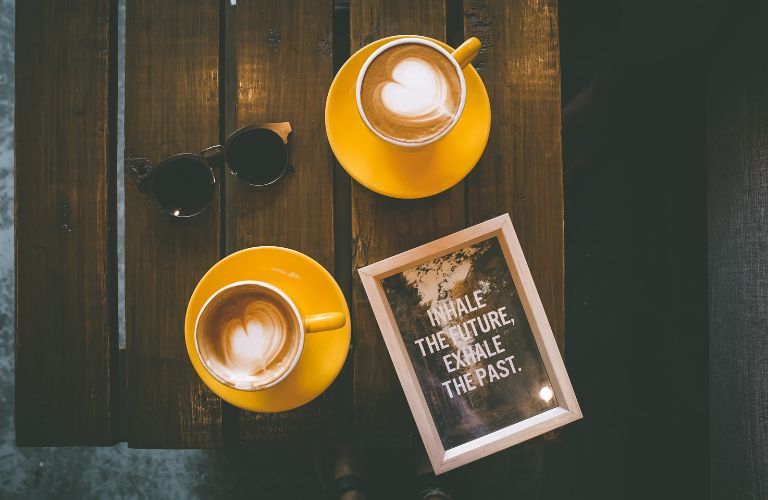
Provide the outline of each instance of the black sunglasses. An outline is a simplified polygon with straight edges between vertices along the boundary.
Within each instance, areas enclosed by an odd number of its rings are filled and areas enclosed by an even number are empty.
[[[292,169],[287,160],[287,148],[288,136],[292,130],[289,122],[253,124],[243,127],[232,133],[223,145],[217,145],[204,149],[200,154],[182,153],[166,158],[139,179],[138,186],[140,191],[152,197],[161,209],[172,216],[182,218],[198,215],[208,207],[215,191],[216,177],[213,169],[226,165],[228,170],[241,181],[254,188],[263,189],[273,185]]]

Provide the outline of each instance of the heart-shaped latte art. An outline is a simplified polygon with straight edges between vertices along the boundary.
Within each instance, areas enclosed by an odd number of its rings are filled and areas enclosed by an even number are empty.
[[[450,114],[446,107],[448,98],[447,83],[441,73],[437,71],[429,62],[413,57],[409,57],[398,61],[391,73],[391,81],[385,83],[381,88],[380,99],[385,108],[392,113],[413,120],[431,120],[438,116]]]
[[[254,375],[264,370],[274,362],[286,341],[287,332],[290,327],[281,313],[274,305],[263,301],[254,301],[245,308],[240,316],[229,320],[224,326],[222,338],[226,363],[231,371],[240,375]]]

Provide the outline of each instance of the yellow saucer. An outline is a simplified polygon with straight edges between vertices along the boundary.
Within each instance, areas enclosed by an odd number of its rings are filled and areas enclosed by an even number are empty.
[[[188,305],[185,322],[185,337],[188,354],[196,371],[206,385],[223,400],[243,409],[256,412],[276,412],[290,410],[305,404],[317,397],[331,385],[341,370],[349,350],[351,334],[350,316],[346,301],[338,285],[328,271],[311,258],[299,252],[282,247],[264,246],[245,249],[227,256],[212,267],[203,277],[195,288]],[[347,319],[345,326],[337,330],[307,334],[301,358],[292,372],[281,382],[270,388],[253,392],[241,391],[230,388],[215,379],[205,368],[197,356],[194,339],[194,328],[197,317],[206,299],[221,288],[231,283],[243,280],[256,280],[269,283],[279,288],[292,298],[302,315],[336,311],[343,312]]]
[[[422,198],[442,192],[460,182],[472,169],[481,157],[489,136],[491,117],[489,99],[482,81],[474,68],[469,64],[463,70],[466,82],[467,96],[463,114],[453,129],[438,141],[420,148],[408,148],[395,146],[381,139],[368,129],[359,114],[356,103],[355,91],[358,73],[370,54],[383,44],[404,36],[383,38],[368,45],[358,51],[341,67],[330,88],[325,107],[325,124],[330,145],[339,162],[352,178],[369,189],[383,195],[399,198]],[[418,37],[433,41],[451,52],[451,47],[437,40],[425,37]]]

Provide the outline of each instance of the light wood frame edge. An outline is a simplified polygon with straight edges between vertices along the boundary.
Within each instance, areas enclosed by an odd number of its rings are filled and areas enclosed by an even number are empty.
[[[558,347],[510,218],[507,213],[497,217],[357,270],[375,316],[431,463],[436,474],[442,473],[542,434],[581,418],[582,414]],[[559,403],[557,407],[448,450],[444,449],[401,336],[380,280],[416,265],[491,237],[498,238],[542,359]]]

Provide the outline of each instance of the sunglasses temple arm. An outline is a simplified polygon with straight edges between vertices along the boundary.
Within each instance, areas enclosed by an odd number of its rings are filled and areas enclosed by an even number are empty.
[[[293,172],[295,169],[293,165],[289,163],[287,163],[286,166],[286,171],[289,172]]]
[[[137,158],[128,156],[125,160],[125,169],[127,176],[133,179],[136,183],[138,191],[145,194],[151,192],[151,187],[153,175],[153,170],[150,161],[146,158]]]

